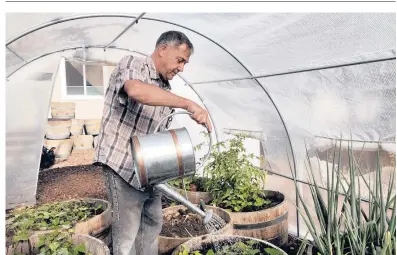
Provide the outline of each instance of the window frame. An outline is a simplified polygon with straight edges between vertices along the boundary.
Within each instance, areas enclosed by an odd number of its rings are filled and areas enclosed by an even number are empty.
[[[83,79],[84,95],[68,95],[67,93],[67,89],[66,68],[66,58],[62,56],[60,65],[61,87],[61,96],[62,100],[91,100],[104,99],[104,95],[87,95],[87,88],[86,83],[87,85],[86,76],[86,65],[82,63],[83,67]],[[107,77],[107,68],[103,68],[106,66],[102,66],[102,73],[103,79],[102,77],[103,89],[103,93],[105,93],[107,88],[107,83],[106,83],[104,78]]]

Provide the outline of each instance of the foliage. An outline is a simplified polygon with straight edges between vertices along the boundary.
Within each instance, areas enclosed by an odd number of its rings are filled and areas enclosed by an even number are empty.
[[[72,227],[77,223],[88,219],[102,212],[102,205],[95,207],[93,202],[89,202],[81,200],[75,200],[77,201],[60,202],[47,204],[37,207],[32,207],[12,211],[7,217],[6,222],[6,232],[9,237],[13,236],[13,242],[27,241],[32,231],[40,230],[63,229],[68,229]]]
[[[180,189],[184,189],[188,191],[191,191],[191,184],[195,184],[197,187],[196,191],[201,192],[207,192],[208,190],[207,185],[206,187],[207,178],[202,177],[198,176],[188,176],[190,177],[186,177],[182,179],[177,179],[167,182],[172,186]]]
[[[73,245],[71,237],[68,233],[55,231],[48,234],[43,235],[39,235],[39,242],[37,243],[37,247],[40,251],[39,255],[54,255],[52,254],[59,255],[94,255],[91,253],[87,252],[84,244],[77,245]]]
[[[213,203],[225,209],[233,210],[233,212],[250,211],[254,211],[259,209],[264,205],[271,202],[265,199],[264,194],[264,184],[266,181],[266,172],[254,166],[250,160],[255,159],[264,160],[252,154],[248,154],[243,144],[246,136],[239,134],[232,138],[223,142],[219,142],[213,146],[212,151],[209,157],[207,164],[204,169],[204,176],[209,179],[205,182],[206,189],[213,195]]]
[[[189,191],[191,191],[190,184],[195,184],[197,187],[196,191],[201,192],[208,192],[208,189],[206,183],[208,179],[204,177],[196,175],[192,176],[190,176],[169,181],[168,182],[171,186]],[[205,142],[203,142],[193,147],[194,151],[196,151],[201,150],[201,149],[205,144]],[[202,134],[207,138],[208,137],[208,133],[204,132],[199,132]]]
[[[304,210],[298,209],[303,218],[314,241],[314,245],[318,248],[320,254],[324,255],[359,254],[377,254],[388,255],[395,254],[396,236],[396,196],[391,194],[394,184],[395,172],[391,175],[387,193],[387,199],[384,198],[382,190],[382,179],[379,152],[377,158],[378,166],[376,170],[376,179],[371,186],[363,176],[357,160],[353,155],[352,151],[349,144],[348,154],[349,162],[349,183],[345,176],[341,173],[340,165],[341,159],[341,145],[339,148],[339,155],[337,160],[335,156],[337,149],[335,148],[333,157],[332,170],[327,166],[327,188],[325,197],[320,193],[320,187],[316,181],[313,170],[308,156],[308,174],[312,199],[315,206],[316,217],[308,209],[306,203],[303,199],[298,188],[297,182],[294,176],[296,186],[299,198]],[[369,190],[369,211],[361,205],[361,189],[365,188]],[[342,205],[338,206],[338,199],[341,194],[345,194]],[[315,217],[318,221],[321,227],[316,227],[315,222]],[[391,218],[386,214],[391,209]],[[360,187],[360,183],[365,183],[364,187]],[[359,182],[361,178],[364,182]]]
[[[257,255],[261,254],[268,255],[283,255],[284,253],[277,249],[269,247],[264,249],[264,253],[261,253],[261,250],[259,248],[260,243],[254,240],[250,240],[245,243],[241,241],[235,243],[231,245],[229,245],[226,243],[221,246],[215,251],[213,249],[209,249],[206,253],[202,253],[198,250],[194,251],[189,251],[188,247],[185,245],[182,246],[183,250],[178,253],[178,255]]]

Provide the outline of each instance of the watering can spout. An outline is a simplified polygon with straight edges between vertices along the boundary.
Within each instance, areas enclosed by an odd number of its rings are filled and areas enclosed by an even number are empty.
[[[203,222],[205,226],[208,223],[212,217],[212,213],[213,214],[211,210],[209,210],[205,212],[187,200],[181,195],[173,189],[172,188],[172,187],[167,184],[160,184],[153,186],[157,189],[166,195],[175,200],[181,203],[194,213],[195,213],[203,217]]]

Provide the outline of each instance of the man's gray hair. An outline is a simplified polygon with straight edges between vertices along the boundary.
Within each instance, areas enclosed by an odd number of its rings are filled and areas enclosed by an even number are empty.
[[[194,50],[194,49],[193,45],[185,34],[181,32],[177,31],[168,31],[161,34],[156,43],[156,48],[161,45],[170,45],[179,46],[185,43],[190,50],[192,54]]]

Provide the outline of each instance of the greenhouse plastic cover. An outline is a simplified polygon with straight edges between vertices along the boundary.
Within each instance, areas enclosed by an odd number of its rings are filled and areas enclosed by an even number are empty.
[[[218,141],[225,138],[224,129],[248,130],[260,133],[272,168],[291,177],[289,166],[299,167],[307,148],[318,148],[330,146],[328,138],[340,138],[361,141],[380,141],[384,150],[395,152],[396,114],[395,60],[396,54],[396,18],[394,13],[232,13],[228,14],[190,13],[152,13],[148,12],[104,52],[105,47],[130,24],[141,13],[129,14],[32,14],[10,13],[6,15],[7,27],[6,44],[7,102],[12,99],[14,104],[24,103],[27,109],[7,107],[7,117],[11,115],[19,116],[7,121],[7,142],[26,127],[38,136],[34,153],[38,153],[42,144],[41,137],[48,109],[41,110],[43,122],[33,127],[26,123],[33,120],[23,118],[40,106],[13,95],[13,87],[18,86],[20,92],[30,91],[34,84],[26,78],[41,72],[55,73],[60,57],[79,57],[83,46],[90,60],[117,62],[125,54],[148,55],[153,51],[155,42],[161,33],[171,29],[184,32],[193,43],[195,50],[188,65],[180,77],[199,97],[210,112],[215,128],[214,135]],[[37,177],[39,159],[32,160],[29,166],[21,166],[8,157],[14,152],[7,146],[7,205],[11,206],[21,202],[12,201],[12,197],[20,197],[28,191],[17,188],[23,184],[15,179],[15,174],[30,170]],[[49,103],[50,86],[45,85],[48,92],[37,95],[37,100]],[[36,183],[32,181],[29,195],[26,203],[34,203]],[[28,155],[33,153],[31,149],[23,147],[18,151]]]

